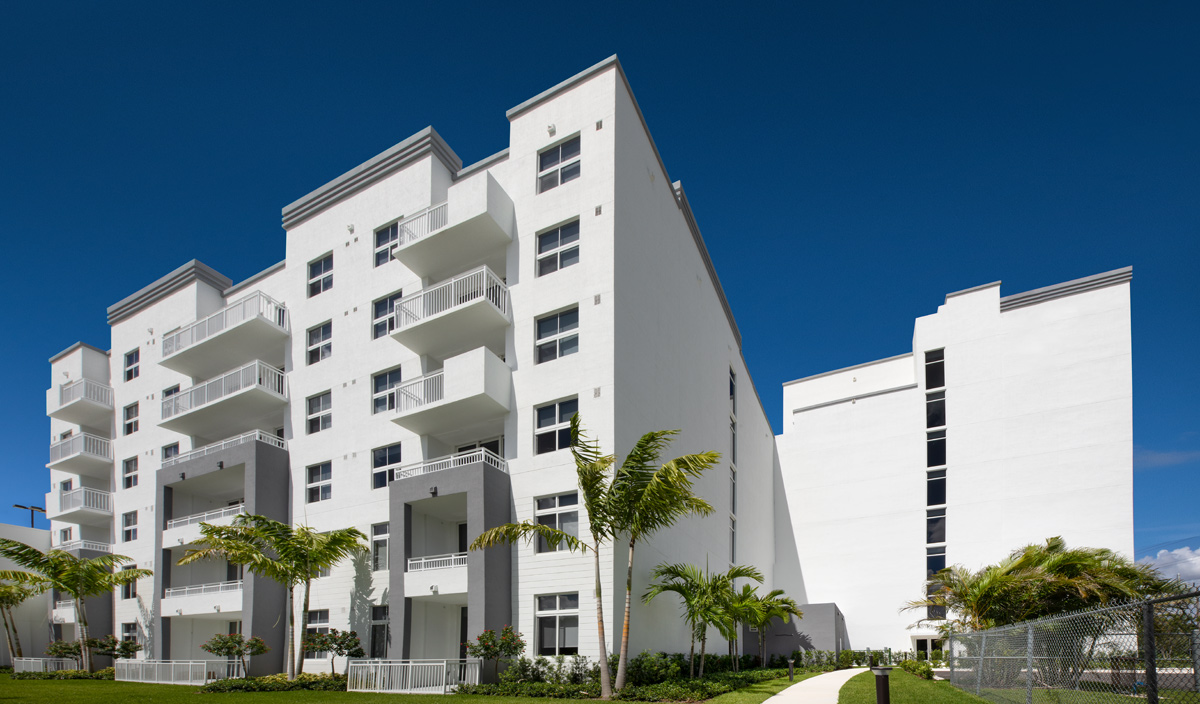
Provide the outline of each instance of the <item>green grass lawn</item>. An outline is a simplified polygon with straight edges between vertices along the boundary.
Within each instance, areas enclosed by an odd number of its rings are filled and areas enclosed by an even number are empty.
[[[930,681],[921,679],[897,668],[891,674],[891,704],[1026,704],[1026,693],[1024,689],[984,690],[982,698],[955,688],[946,681]],[[1135,697],[1096,691],[1040,690],[1034,689],[1033,704],[1129,704],[1146,701],[1145,697]],[[838,704],[876,704],[874,676],[868,672],[853,678],[840,690]],[[1197,702],[1193,693],[1160,691],[1160,704],[1187,704]]]
[[[0,704],[275,704],[290,704],[294,702],[305,704],[530,704],[535,702],[569,704],[570,700],[483,696],[475,695],[409,695],[304,691],[210,694],[198,694],[195,687],[86,680],[11,680],[8,675],[0,675]],[[756,684],[713,698],[710,704],[758,704],[793,683],[783,678]],[[796,676],[796,682],[814,675],[807,673]]]

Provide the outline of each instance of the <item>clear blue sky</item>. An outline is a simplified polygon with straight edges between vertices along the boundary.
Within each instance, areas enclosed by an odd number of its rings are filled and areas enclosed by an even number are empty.
[[[784,381],[910,350],[913,318],[934,312],[948,292],[1000,279],[1009,294],[1133,264],[1136,532],[1139,553],[1200,544],[1200,379],[1199,350],[1200,166],[1200,4],[1077,2],[734,3],[470,4],[431,3],[59,2],[7,3],[0,29],[0,228],[8,257],[10,343],[6,345],[2,522],[28,521],[11,503],[41,503],[46,489],[48,357],[80,339],[107,348],[105,307],[194,257],[239,281],[283,258],[280,207],[432,123],[468,164],[507,146],[506,109],[615,52],[621,57],[672,178],[683,180],[745,339],[744,351],[767,412],[778,430]]]

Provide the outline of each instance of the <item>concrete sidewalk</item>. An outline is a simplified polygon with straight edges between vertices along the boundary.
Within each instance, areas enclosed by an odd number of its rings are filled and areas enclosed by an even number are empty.
[[[870,668],[854,668],[824,673],[801,681],[767,699],[764,704],[837,704],[839,690],[849,679],[864,672],[868,672]]]

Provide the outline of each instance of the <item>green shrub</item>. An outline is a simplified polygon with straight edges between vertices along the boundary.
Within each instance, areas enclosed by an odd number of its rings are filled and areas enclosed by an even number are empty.
[[[702,679],[675,679],[656,683],[637,685],[631,679],[625,688],[616,694],[616,699],[653,702],[666,701],[679,701],[686,702],[703,700],[763,681],[786,676],[786,670],[756,669],[736,673],[728,672],[707,675]],[[498,684],[463,685],[457,688],[457,693],[520,697],[536,697],[574,699],[595,698],[599,696],[599,685],[594,679],[581,684],[520,680],[513,674]],[[655,658],[647,653],[640,665],[645,670]],[[659,654],[664,659],[679,665],[674,656]],[[666,664],[665,671],[674,670]],[[531,661],[526,661],[527,667],[531,667]],[[631,664],[626,671],[634,669]]]
[[[906,659],[900,663],[900,667],[907,672],[927,680],[932,680],[934,675],[932,665],[926,661]]]
[[[113,666],[93,672],[81,670],[63,670],[48,672],[25,672],[12,674],[12,679],[17,680],[113,680],[115,672]]]
[[[302,673],[293,680],[288,680],[286,674],[278,674],[252,678],[233,678],[218,680],[204,685],[199,691],[205,693],[258,692],[313,690],[318,691],[345,691],[347,678],[343,675],[324,673]]]

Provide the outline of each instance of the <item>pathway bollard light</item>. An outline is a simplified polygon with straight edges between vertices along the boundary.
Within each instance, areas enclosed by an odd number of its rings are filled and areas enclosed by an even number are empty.
[[[872,667],[871,670],[875,676],[876,694],[876,700],[877,704],[890,704],[890,689],[889,685],[890,681],[890,672],[893,668],[888,665],[883,667]]]
[[[794,681],[794,659],[789,658],[787,662],[788,662],[789,681]]]

